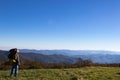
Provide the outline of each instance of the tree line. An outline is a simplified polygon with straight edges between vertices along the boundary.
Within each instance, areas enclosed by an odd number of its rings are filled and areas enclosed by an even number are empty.
[[[96,66],[105,67],[120,67],[120,63],[116,63],[110,64],[106,63],[104,64],[94,63],[90,60],[82,60],[81,58],[77,58],[79,59],[74,63],[70,64],[71,63],[63,63],[65,62],[61,63],[63,62],[59,63],[49,63],[47,64],[40,62],[27,60],[23,61],[21,61],[21,63],[19,67],[21,68],[19,69],[50,69],[48,68],[53,69],[59,69],[70,68],[74,68],[89,67],[98,67]],[[0,70],[7,70],[11,68],[11,63],[8,61],[4,62],[0,62]]]

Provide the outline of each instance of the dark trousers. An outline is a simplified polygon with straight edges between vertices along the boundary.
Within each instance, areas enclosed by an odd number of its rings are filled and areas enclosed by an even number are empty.
[[[16,78],[18,75],[18,64],[13,63],[12,66],[10,75],[12,78],[13,74]]]

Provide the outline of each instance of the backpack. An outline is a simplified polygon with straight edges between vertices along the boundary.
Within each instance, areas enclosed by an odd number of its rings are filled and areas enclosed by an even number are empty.
[[[15,48],[10,50],[9,51],[8,58],[11,59],[15,59],[15,55],[17,51],[17,49]]]

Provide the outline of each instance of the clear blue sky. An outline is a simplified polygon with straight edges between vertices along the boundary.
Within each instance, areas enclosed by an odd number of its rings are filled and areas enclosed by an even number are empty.
[[[36,49],[68,49],[79,50],[83,49],[102,50],[109,50],[120,51],[120,0],[0,0],[0,48],[3,49],[7,49],[15,47],[19,48]]]

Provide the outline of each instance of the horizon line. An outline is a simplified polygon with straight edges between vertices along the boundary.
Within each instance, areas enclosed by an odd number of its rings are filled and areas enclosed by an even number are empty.
[[[25,49],[23,50],[65,50],[78,51],[105,51],[116,52],[120,52],[119,50],[114,50],[102,49],[42,49],[30,48],[16,48],[20,50],[21,50]],[[1,48],[0,46],[0,50],[4,50],[7,51],[15,47],[9,48],[11,47],[7,48],[9,47],[4,48],[6,47],[2,48],[4,47]]]

